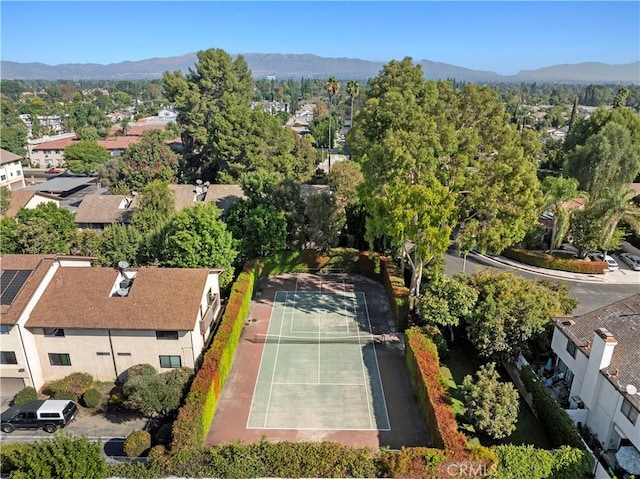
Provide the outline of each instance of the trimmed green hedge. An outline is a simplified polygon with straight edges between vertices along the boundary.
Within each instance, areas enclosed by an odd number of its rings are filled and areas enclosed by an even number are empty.
[[[584,260],[577,260],[556,258],[549,254],[543,253],[539,253],[523,249],[511,248],[502,252],[501,255],[519,262],[530,265],[548,269],[587,274],[604,274],[608,267],[607,262]]]
[[[445,450],[449,457],[458,460],[467,459],[467,439],[458,429],[458,425],[451,405],[449,396],[443,386],[443,379],[441,374],[437,347],[429,337],[423,334],[419,328],[412,328],[406,331],[406,355],[407,365],[418,394],[418,401],[425,417],[430,435],[436,447]]]
[[[492,448],[499,460],[497,471],[491,477],[502,479],[520,479],[524,478],[547,479],[583,479],[588,477],[593,467],[593,462],[590,454],[583,450],[564,446],[553,451],[536,449],[532,446],[501,445]]]
[[[524,366],[520,372],[520,375],[525,387],[532,395],[533,408],[536,415],[545,428],[554,446],[569,446],[575,448],[584,449],[584,444],[578,432],[573,423],[565,411],[552,397],[545,386],[530,366]]]
[[[244,322],[248,314],[257,273],[257,264],[255,260],[246,263],[244,268],[233,285],[226,309],[210,348],[204,355],[203,364],[197,372],[183,406],[178,413],[178,418],[174,423],[172,449],[177,450],[201,447],[203,443],[214,416],[217,403],[231,367]]]

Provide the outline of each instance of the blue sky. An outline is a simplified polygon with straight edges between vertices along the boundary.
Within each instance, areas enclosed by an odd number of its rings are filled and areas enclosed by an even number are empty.
[[[629,63],[640,59],[640,1],[610,2],[517,2],[457,2],[387,2],[377,1],[267,2],[229,1],[225,2],[121,1],[94,2],[64,1],[31,2],[2,0],[0,4],[1,24],[1,59],[22,62],[40,62],[52,65],[63,63],[111,63],[180,55],[210,48],[221,48],[230,53],[308,53],[326,57],[345,57],[386,62],[408,56],[505,74],[557,64],[596,61],[613,64]]]

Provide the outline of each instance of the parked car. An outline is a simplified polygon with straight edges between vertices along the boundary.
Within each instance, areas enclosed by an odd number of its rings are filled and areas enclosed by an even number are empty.
[[[599,253],[593,255],[593,259],[597,261],[603,261],[607,263],[608,265],[608,271],[614,271],[619,269],[619,265],[618,264],[611,256],[607,255],[603,257],[603,254]]]
[[[624,262],[634,270],[636,271],[640,271],[640,256],[627,253],[623,253],[619,255],[620,259]]]
[[[78,411],[77,405],[72,400],[35,400],[24,404],[12,406],[1,414],[1,419],[0,430],[6,433],[10,433],[17,429],[42,429],[48,433],[52,433],[56,431],[58,427],[64,427],[69,423],[74,420]]]
[[[63,170],[56,168],[51,168],[47,170],[46,169],[45,174],[59,174],[63,172]]]

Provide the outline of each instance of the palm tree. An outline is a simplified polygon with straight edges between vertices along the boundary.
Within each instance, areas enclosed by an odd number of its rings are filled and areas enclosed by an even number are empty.
[[[340,84],[336,78],[332,75],[327,81],[325,85],[329,100],[329,130],[328,163],[329,174],[331,170],[331,149],[332,145],[331,132],[332,102],[332,98],[337,94],[340,88]]]
[[[567,232],[569,224],[569,212],[563,207],[563,203],[568,200],[580,197],[584,198],[586,194],[578,191],[578,180],[571,178],[548,176],[544,178],[542,186],[545,197],[545,210],[553,212],[553,219],[552,234],[549,247],[549,253],[559,246],[559,244]]]
[[[603,229],[601,235],[601,244],[604,249],[608,249],[612,238],[617,227],[620,222],[624,221],[638,234],[640,234],[640,208],[631,201],[636,192],[632,189],[624,186],[617,188],[605,188],[601,197],[594,205],[603,221]]]
[[[354,126],[353,125],[353,115],[354,99],[359,96],[359,86],[358,82],[354,80],[350,80],[347,84],[346,91],[348,95],[349,95],[351,99],[350,122],[350,127]]]

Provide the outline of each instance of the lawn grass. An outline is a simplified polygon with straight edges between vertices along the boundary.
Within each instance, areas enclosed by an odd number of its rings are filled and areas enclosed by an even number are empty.
[[[477,356],[473,347],[468,341],[460,340],[449,344],[449,353],[441,355],[441,371],[445,379],[452,402],[452,406],[458,420],[467,434],[473,434],[473,430],[466,426],[462,415],[463,411],[462,396],[459,388],[465,376],[474,374],[486,362]],[[485,437],[481,437],[482,445],[489,446],[497,444],[532,445],[537,448],[550,449],[551,444],[542,426],[524,401],[520,399],[520,406],[516,431],[510,436],[500,441],[492,441]],[[506,382],[510,379],[504,373],[501,378]]]

